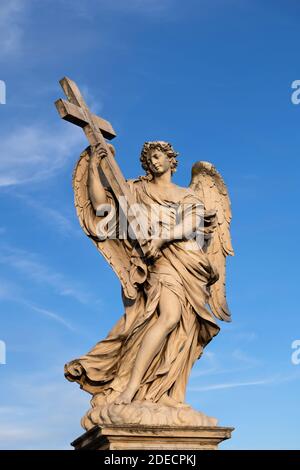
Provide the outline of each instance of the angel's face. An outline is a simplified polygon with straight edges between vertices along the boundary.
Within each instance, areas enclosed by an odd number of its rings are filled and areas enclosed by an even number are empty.
[[[150,172],[155,176],[157,175],[158,176],[163,174],[167,172],[170,168],[170,160],[167,154],[162,151],[158,149],[154,149],[150,151],[148,158],[148,163]]]

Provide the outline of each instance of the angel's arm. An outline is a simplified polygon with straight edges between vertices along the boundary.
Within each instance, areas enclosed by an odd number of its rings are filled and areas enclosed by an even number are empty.
[[[94,211],[96,212],[100,205],[107,203],[107,198],[105,190],[100,179],[98,168],[99,164],[99,153],[97,152],[97,148],[93,148],[89,163],[88,178],[88,189],[89,195]]]
[[[197,230],[201,228],[201,224],[203,227],[203,212],[202,208],[196,207],[194,211],[189,211],[184,217],[182,221],[176,224],[171,230],[169,236],[165,239],[163,239],[163,243],[181,240],[187,240],[191,238],[195,234]]]
[[[160,250],[163,246],[172,242],[193,239],[195,235],[200,233],[201,230],[203,230],[203,219],[204,215],[203,204],[187,204],[186,210],[181,219],[182,220],[169,230],[163,230],[160,235],[160,236],[150,240],[149,245],[148,251],[146,255],[147,257],[157,259],[161,254]]]

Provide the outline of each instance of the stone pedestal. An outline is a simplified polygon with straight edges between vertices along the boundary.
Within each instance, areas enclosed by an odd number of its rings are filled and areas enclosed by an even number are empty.
[[[216,450],[219,444],[224,440],[229,439],[234,428],[214,426],[153,426],[129,425],[104,425],[96,426],[85,433],[74,441],[71,445],[77,450],[180,450]]]

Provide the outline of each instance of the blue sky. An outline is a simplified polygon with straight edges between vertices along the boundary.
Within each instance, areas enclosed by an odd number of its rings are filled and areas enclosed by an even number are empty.
[[[88,351],[91,346],[104,336],[123,312],[118,280],[80,229],[74,210],[71,183],[72,168],[86,143],[82,130],[59,119],[53,102],[63,95],[57,80],[67,75],[78,83],[92,109],[112,123],[118,135],[115,143],[118,161],[126,177],[134,177],[142,173],[139,163],[139,153],[144,140],[169,140],[180,153],[175,182],[188,186],[191,166],[196,160],[206,160],[215,164],[225,179],[231,195],[233,212],[232,235],[236,256],[228,262],[228,295],[234,323],[225,325],[195,366],[188,385],[187,401],[198,409],[218,418],[221,425],[236,427],[233,438],[222,445],[222,449],[299,449],[299,399],[300,367],[291,363],[292,342],[300,337],[300,325],[298,299],[299,284],[297,239],[299,231],[299,189],[300,107],[291,102],[291,83],[299,78],[300,6],[298,1],[254,0],[126,0],[91,0],[84,2],[77,0],[0,0],[0,80],[6,81],[7,103],[0,106],[0,211],[0,339],[7,344],[7,363],[0,366],[0,449],[68,449],[71,441],[83,432],[79,422],[89,405],[89,396],[63,378],[63,363]]]

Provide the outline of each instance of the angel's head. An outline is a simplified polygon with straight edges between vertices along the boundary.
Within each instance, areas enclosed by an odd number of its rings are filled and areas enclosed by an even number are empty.
[[[153,176],[162,174],[169,170],[170,170],[172,175],[176,170],[178,163],[177,158],[178,154],[173,148],[171,144],[163,141],[154,141],[152,142],[145,142],[142,149],[140,160],[143,168],[149,176],[151,175]]]

